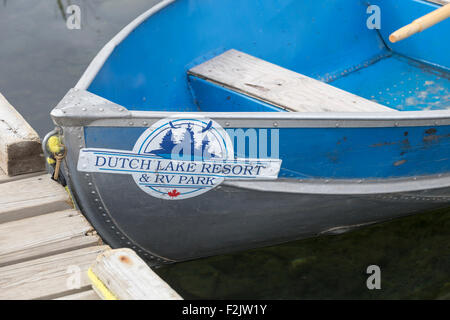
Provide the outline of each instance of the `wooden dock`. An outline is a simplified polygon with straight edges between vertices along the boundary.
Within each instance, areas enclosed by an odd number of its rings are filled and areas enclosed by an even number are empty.
[[[130,249],[119,249],[113,250],[105,244],[83,215],[74,208],[71,198],[65,188],[51,179],[50,175],[44,172],[44,160],[37,134],[0,94],[0,300],[15,299],[61,299],[65,300],[122,299],[181,299],[181,297],[160,278]]]

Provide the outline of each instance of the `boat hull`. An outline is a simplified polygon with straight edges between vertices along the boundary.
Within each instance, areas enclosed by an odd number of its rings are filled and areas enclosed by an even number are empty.
[[[225,180],[222,184],[203,194],[183,200],[169,200],[157,198],[142,191],[131,175],[78,171],[80,151],[87,148],[106,148],[132,150],[134,142],[146,129],[142,124],[149,126],[171,115],[148,112],[130,112],[115,104],[86,92],[71,91],[52,113],[55,123],[60,126],[68,152],[64,164],[64,172],[77,204],[105,241],[113,247],[130,247],[152,264],[156,265],[242,250],[325,234],[339,233],[361,226],[427,210],[450,206],[450,178],[447,173],[447,146],[450,135],[444,134],[450,118],[446,111],[425,114],[409,113],[375,116],[365,113],[363,120],[358,120],[358,114],[322,115],[319,120],[313,115],[293,114],[288,118],[282,113],[246,113],[238,115],[216,113],[207,115],[224,124],[229,123],[240,128],[272,126],[277,121],[277,130],[281,131],[279,156],[283,161],[279,179],[268,181]],[[308,130],[317,129],[315,144],[320,145],[321,130],[335,130],[336,134],[331,140],[338,149],[344,143],[342,132],[352,129],[360,139],[347,135],[346,142],[352,144],[338,152],[339,158],[331,157],[329,152],[322,152],[319,147],[304,149],[287,144],[283,147],[283,130]],[[311,170],[337,176],[302,176],[292,174],[295,170],[283,170],[292,165],[285,153],[292,151],[311,157],[308,161],[294,162],[306,166],[299,171]],[[340,170],[346,166],[353,169],[353,177],[338,177]],[[372,127],[376,133],[371,140],[363,135],[364,130]],[[388,162],[370,158],[381,154],[392,157]],[[92,112],[84,114],[81,104],[88,106]],[[345,157],[345,153],[357,149],[355,156]],[[372,177],[394,172],[399,176]],[[375,162],[383,171],[370,166],[370,160]],[[392,135],[392,130],[398,130],[399,137]],[[290,135],[288,141],[299,140]],[[203,117],[205,113],[189,115]],[[398,163],[398,156],[406,160]],[[363,145],[369,147],[360,152]],[[345,162],[356,156],[349,164]],[[103,110],[95,114],[94,109]],[[414,138],[416,130],[420,136]]]
[[[228,184],[221,185],[202,195],[193,198],[177,201],[169,201],[155,198],[144,194],[136,185],[131,177],[96,173],[88,176],[72,171],[70,175],[73,188],[84,213],[107,243],[115,247],[131,247],[149,261],[155,264],[187,260],[207,256],[226,253],[325,234],[340,233],[361,226],[431,209],[449,206],[450,187],[406,192],[354,195],[346,194],[314,194],[262,191]]]

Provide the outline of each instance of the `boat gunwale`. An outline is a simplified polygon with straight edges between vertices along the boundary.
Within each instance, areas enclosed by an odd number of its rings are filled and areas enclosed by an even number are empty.
[[[450,110],[409,111],[393,112],[320,112],[316,113],[308,112],[193,112],[141,111],[133,111],[85,90],[71,89],[61,101],[51,112],[51,117],[56,125],[64,127],[90,126],[109,127],[147,127],[160,119],[185,117],[198,118],[212,118],[225,128],[349,128],[435,126],[450,125]]]
[[[54,109],[51,114],[56,125],[70,127],[82,126],[115,127],[146,127],[161,119],[168,118],[179,118],[180,116],[194,118],[206,118],[213,119],[226,128],[351,128],[392,127],[437,126],[450,125],[450,110],[438,111],[414,111],[402,112],[402,115],[394,116],[389,112],[365,113],[361,112],[355,113],[351,112],[343,113],[312,113],[290,112],[288,117],[283,115],[286,113],[270,112],[241,112],[237,113],[223,112],[183,112],[133,111],[124,112],[121,117],[102,115],[69,114],[61,109]],[[129,122],[136,120],[140,122]]]

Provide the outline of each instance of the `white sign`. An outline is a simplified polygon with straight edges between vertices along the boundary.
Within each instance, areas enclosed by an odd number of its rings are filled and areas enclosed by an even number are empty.
[[[226,179],[277,179],[282,160],[276,159],[234,159],[233,145],[228,135],[222,127],[210,119],[165,119],[157,122],[140,136],[132,151],[87,148],[80,151],[77,169],[81,171],[121,174],[131,174],[139,187],[147,193],[158,198],[174,200],[194,197],[210,190],[220,184]]]

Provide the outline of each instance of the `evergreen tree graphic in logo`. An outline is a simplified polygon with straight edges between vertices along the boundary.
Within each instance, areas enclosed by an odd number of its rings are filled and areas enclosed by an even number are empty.
[[[179,159],[189,160],[193,161],[198,160],[205,160],[213,158],[217,158],[216,154],[210,150],[210,146],[211,142],[207,132],[212,128],[212,121],[209,121],[206,127],[200,130],[201,136],[201,143],[197,143],[192,123],[189,123],[185,126],[175,127],[171,121],[170,124],[171,128],[167,130],[159,144],[159,148],[151,151],[146,151],[146,153],[157,155],[164,158],[172,158],[174,154]],[[182,133],[181,139],[179,141],[175,142],[173,130],[177,130]]]
[[[192,197],[208,191],[223,182],[224,178],[219,176],[189,172],[189,162],[201,163],[210,160],[225,160],[234,158],[233,145],[227,133],[220,125],[209,119],[166,119],[157,122],[144,133],[136,143],[134,150],[137,154],[157,156],[161,158],[161,164],[157,166],[158,172],[151,174],[133,174],[136,183],[146,192],[158,197],[168,199],[182,199]],[[185,165],[173,166],[170,160],[184,161]]]

